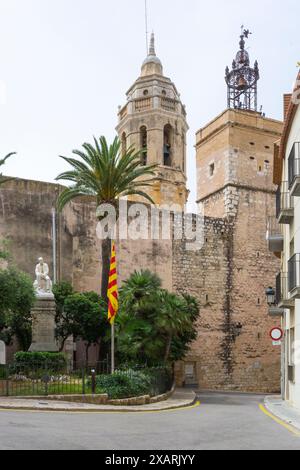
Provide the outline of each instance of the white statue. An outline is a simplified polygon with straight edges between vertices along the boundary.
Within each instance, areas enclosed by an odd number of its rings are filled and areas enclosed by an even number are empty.
[[[49,269],[48,264],[44,262],[43,258],[42,257],[38,259],[39,263],[36,266],[35,271],[36,279],[34,283],[34,287],[38,295],[39,294],[52,294],[52,282],[49,276]]]

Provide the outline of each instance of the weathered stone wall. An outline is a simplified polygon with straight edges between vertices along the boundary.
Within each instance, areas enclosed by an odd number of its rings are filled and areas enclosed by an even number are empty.
[[[187,252],[182,242],[175,242],[173,249],[173,288],[180,293],[188,292],[197,298],[201,307],[201,315],[198,325],[198,336],[184,362],[177,364],[176,369],[177,384],[185,383],[185,364],[192,364],[195,369],[194,383],[202,389],[234,390],[267,393],[280,391],[280,348],[274,348],[268,334],[273,326],[279,326],[278,322],[268,316],[268,309],[265,298],[265,288],[272,284],[278,269],[278,260],[267,250],[265,238],[267,214],[273,209],[274,199],[272,195],[267,195],[239,189],[238,194],[238,218],[226,219],[205,218],[205,244],[200,252]]]
[[[177,384],[182,385],[185,381],[185,364],[194,364],[195,370],[194,383],[203,389],[223,388],[226,378],[226,373],[221,356],[222,352],[222,343],[224,339],[223,327],[224,321],[225,288],[227,276],[227,269],[226,250],[229,226],[224,219],[217,219],[205,218],[204,244],[199,252],[186,251],[185,244],[180,241],[174,243],[173,254],[173,284],[174,290],[180,293],[189,293],[198,299],[201,311],[198,327],[198,336],[184,362],[177,364],[176,371]]]
[[[16,179],[1,187],[0,194],[0,238],[9,240],[8,248],[16,265],[31,276],[34,281],[34,272],[38,257],[42,256],[49,265],[51,275],[53,274],[52,237],[52,210],[62,186],[35,181]],[[72,280],[72,239],[67,228],[66,211],[57,217],[57,231],[59,240],[57,258],[58,272],[63,272],[66,280]]]
[[[215,383],[212,377],[201,377],[201,366],[199,381],[206,388],[220,388],[267,392],[277,391],[280,387],[280,349],[273,347],[269,335],[270,328],[278,323],[268,317],[268,310],[265,298],[265,288],[274,284],[274,278],[280,267],[279,261],[268,250],[266,239],[267,217],[275,215],[275,188],[272,179],[273,148],[274,142],[280,138],[282,127],[281,122],[265,118],[258,113],[231,109],[224,112],[197,133],[197,170],[198,196],[206,216],[220,217],[227,221],[227,228],[224,246],[224,257],[227,262],[223,304],[220,308],[223,314],[210,324],[208,339],[214,330],[220,332],[218,340],[213,336],[207,340],[214,352],[213,356],[218,357],[221,363],[212,364],[210,373],[217,370]],[[200,351],[201,337],[198,346]],[[214,172],[210,172],[212,164]]]

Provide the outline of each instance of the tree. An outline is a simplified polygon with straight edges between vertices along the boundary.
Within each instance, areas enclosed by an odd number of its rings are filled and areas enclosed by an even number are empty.
[[[5,239],[1,239],[3,240],[0,240],[0,263],[2,259],[4,261],[9,261],[11,257],[11,255],[8,249],[9,243],[9,241]]]
[[[57,319],[57,323],[58,323],[62,314],[64,310],[64,305],[66,298],[73,294],[74,292],[72,285],[68,282],[62,281],[62,282],[54,284],[53,287],[53,292],[55,299],[56,303]]]
[[[161,335],[157,335],[157,329],[155,324],[155,320],[159,314],[158,293],[161,287],[161,280],[154,274],[147,270],[146,271],[134,272],[127,281],[125,281],[120,291],[120,311],[117,317],[117,349],[123,359],[128,360],[136,360],[144,363],[149,362],[157,363],[162,359],[161,354],[164,344],[164,339]]]
[[[32,281],[28,275],[12,267],[6,269],[0,270],[0,339],[4,341],[6,345],[10,345],[14,336],[17,338],[19,344],[23,351],[27,351],[31,345],[32,335],[32,323],[31,310],[34,304],[35,296]]]
[[[154,175],[154,170],[157,165],[147,166],[141,165],[141,151],[137,151],[132,147],[128,148],[124,154],[121,149],[121,142],[117,137],[109,147],[105,137],[101,137],[98,141],[95,137],[93,145],[86,143],[83,146],[83,151],[78,150],[74,150],[73,153],[77,158],[70,158],[62,157],[73,169],[58,175],[57,180],[71,181],[72,185],[64,190],[60,195],[58,199],[58,207],[61,211],[65,205],[79,196],[95,196],[98,207],[101,204],[109,204],[113,206],[118,214],[118,202],[121,197],[130,196],[141,196],[153,204],[152,199],[144,190],[153,183],[150,177]],[[103,299],[107,299],[107,293],[111,248],[111,233],[110,236],[102,241],[102,276],[101,295]]]
[[[86,343],[86,362],[88,365],[89,353],[90,347],[94,344],[100,345],[105,336],[107,331],[106,310],[106,304],[96,292],[89,292],[87,293],[73,293],[65,298],[63,308],[61,312],[60,319],[56,329],[56,335],[58,339],[62,340],[63,344],[69,336],[74,336],[74,339],[80,339]]]
[[[16,155],[16,153],[14,152],[9,154],[1,160],[0,161],[0,166],[4,165],[5,163],[11,156]],[[11,180],[11,178],[7,178],[3,177],[2,173],[0,173],[0,185],[4,184],[6,182]]]
[[[118,332],[118,350],[122,358],[131,361],[138,357],[138,361],[153,363],[174,361],[182,359],[188,350],[190,344],[197,336],[196,324],[199,314],[199,307],[196,299],[187,295],[177,295],[162,289],[160,279],[149,271],[136,272],[125,282],[120,292],[120,313],[117,318]]]
[[[187,319],[185,323],[184,328],[175,336],[172,339],[170,351],[170,359],[175,362],[180,360],[185,357],[187,353],[192,342],[196,340],[198,335],[197,330],[196,323],[198,319],[200,314],[199,303],[194,297],[187,294],[183,294],[182,297],[184,301],[184,313]]]

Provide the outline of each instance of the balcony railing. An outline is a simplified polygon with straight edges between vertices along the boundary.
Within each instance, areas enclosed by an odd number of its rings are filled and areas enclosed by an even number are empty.
[[[288,273],[284,273],[282,272],[277,275],[276,280],[276,305],[280,308],[289,308],[293,306],[294,304],[294,300],[290,298],[289,289],[288,277]]]
[[[282,232],[279,224],[276,217],[275,216],[271,216],[268,220],[267,231],[267,237],[269,251],[273,252],[274,253],[281,253],[283,250],[283,245],[284,241]]]
[[[289,191],[289,183],[285,180],[278,189],[276,195],[276,214],[279,224],[289,224],[292,222],[294,215],[294,209],[293,198]]]
[[[288,159],[289,179],[289,188],[291,196],[300,196],[300,142],[295,142],[290,153],[289,160]]]
[[[152,106],[152,99],[150,98],[144,98],[146,99],[141,99],[135,100],[135,111],[142,111],[150,109]]]
[[[177,101],[173,99],[164,97],[162,98],[161,99],[161,107],[168,110],[176,112]]]
[[[289,294],[291,299],[299,299],[300,297],[300,254],[298,253],[297,253],[289,260],[288,265],[288,286]]]

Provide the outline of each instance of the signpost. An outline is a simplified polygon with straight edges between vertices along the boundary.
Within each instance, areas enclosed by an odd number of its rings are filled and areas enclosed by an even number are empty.
[[[273,346],[279,346],[281,345],[281,341],[284,335],[282,328],[276,327],[272,329],[270,333],[270,336],[273,342]]]

